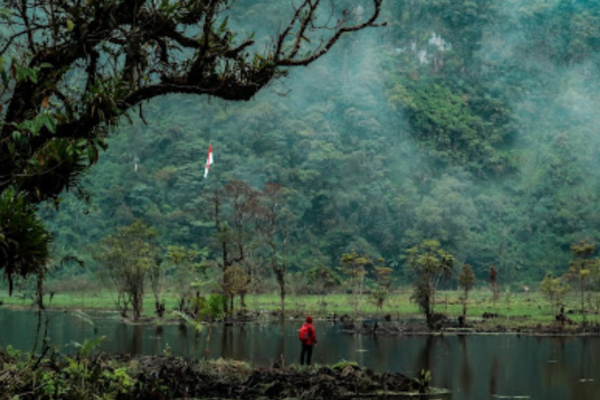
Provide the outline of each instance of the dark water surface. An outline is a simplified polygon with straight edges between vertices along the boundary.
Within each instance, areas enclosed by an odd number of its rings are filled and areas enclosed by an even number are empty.
[[[338,324],[316,322],[319,343],[314,353],[314,362],[322,364],[331,364],[344,360],[357,361],[360,365],[379,371],[396,371],[413,377],[421,368],[431,369],[434,385],[452,390],[454,400],[472,400],[516,397],[549,400],[600,400],[600,337],[539,337],[508,335],[434,336],[415,336],[379,337],[344,334]],[[161,354],[168,347],[173,354],[190,358],[201,357],[208,345],[210,359],[222,357],[249,361],[256,365],[267,365],[282,356],[287,364],[296,363],[300,352],[297,330],[301,326],[299,322],[282,325],[253,323],[225,328],[221,325],[215,325],[210,332],[206,329],[197,335],[192,328],[182,329],[173,324],[162,327],[124,324],[112,315],[95,315],[92,323],[71,313],[50,312],[42,315],[41,328],[43,334],[46,316],[49,320],[48,331],[51,342],[60,346],[62,352],[76,352],[74,344],[101,335],[107,336],[100,348],[109,352],[152,355]],[[34,312],[0,309],[0,346],[11,345],[16,348],[28,351],[34,346],[39,314]]]

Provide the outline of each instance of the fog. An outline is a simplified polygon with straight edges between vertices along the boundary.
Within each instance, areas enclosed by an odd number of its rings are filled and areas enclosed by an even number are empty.
[[[462,263],[469,263],[483,280],[490,265],[497,265],[501,279],[514,282],[539,281],[547,272],[564,273],[570,258],[569,244],[584,239],[595,241],[600,237],[598,213],[600,97],[597,61],[600,39],[594,7],[584,2],[539,1],[429,2],[415,1],[385,2],[384,27],[373,28],[344,37],[328,55],[308,67],[294,68],[247,103],[234,103],[208,98],[173,96],[158,99],[145,106],[146,125],[138,119],[114,133],[109,149],[88,179],[93,202],[85,208],[65,200],[59,214],[47,215],[59,253],[82,253],[114,228],[139,217],[160,228],[164,242],[209,246],[212,240],[210,206],[214,191],[231,179],[241,180],[260,190],[266,182],[278,182],[288,188],[288,207],[295,216],[295,247],[334,267],[342,252],[354,248],[373,257],[383,256],[401,277],[404,251],[424,239],[436,239]],[[287,2],[280,2],[266,13],[260,3],[241,1],[229,11],[231,25],[255,33],[255,52],[268,47],[290,12]],[[207,179],[201,178],[209,142],[213,147],[215,162]],[[82,217],[92,229],[81,229]],[[355,7],[354,18],[361,18]]]

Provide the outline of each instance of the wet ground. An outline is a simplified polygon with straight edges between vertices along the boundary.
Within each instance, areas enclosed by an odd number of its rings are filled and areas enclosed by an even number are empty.
[[[418,392],[421,388],[418,382],[398,373],[377,373],[367,369],[363,369],[350,363],[343,363],[333,367],[322,367],[317,369],[303,368],[281,368],[276,365],[268,368],[250,369],[241,369],[226,363],[220,367],[218,361],[210,367],[181,359],[148,357],[139,359],[140,371],[138,378],[141,382],[159,379],[170,387],[171,393],[177,397],[237,399],[255,399],[259,398],[280,399],[349,399],[398,394],[402,392]]]

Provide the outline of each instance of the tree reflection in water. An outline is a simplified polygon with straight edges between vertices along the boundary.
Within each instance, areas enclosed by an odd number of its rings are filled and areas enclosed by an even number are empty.
[[[491,365],[491,369],[489,379],[489,394],[492,396],[497,395],[498,391],[498,385],[499,365],[498,358],[495,352],[493,358]]]
[[[460,387],[466,394],[470,396],[472,392],[473,376],[473,372],[471,367],[470,360],[468,352],[467,337],[464,335],[459,335],[458,337],[461,347],[461,362],[460,383]]]

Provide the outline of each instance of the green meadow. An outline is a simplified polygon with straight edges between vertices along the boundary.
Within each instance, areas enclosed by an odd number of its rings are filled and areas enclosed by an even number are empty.
[[[484,313],[499,314],[490,323],[494,326],[502,326],[548,324],[554,321],[551,307],[538,292],[501,293],[498,300],[494,303],[492,291],[485,289],[476,289],[469,293],[467,304],[467,320],[480,321]],[[322,319],[347,315],[351,317],[357,316],[351,294],[338,294],[314,295],[290,295],[285,298],[286,318],[300,318],[307,314]],[[75,291],[44,296],[45,308],[59,310],[116,311],[117,292],[104,289],[89,289],[82,291]],[[416,304],[411,301],[411,287],[405,287],[391,294],[380,311],[371,301],[368,294],[362,295],[358,309],[358,318],[382,318],[388,314],[395,321],[405,321],[418,320],[423,318]],[[246,306],[245,311],[264,316],[277,316],[280,308],[280,297],[275,294],[251,294],[246,296]],[[463,314],[462,292],[458,291],[437,291],[435,312],[444,314],[452,320]],[[0,290],[0,298],[5,306],[11,306],[21,308],[36,308],[32,298],[19,292],[9,296],[7,290]],[[572,293],[565,298],[565,309],[569,318],[579,323],[584,319],[580,312],[580,298]],[[165,318],[171,318],[178,308],[179,300],[178,293],[168,289],[162,296],[166,309]],[[154,298],[148,293],[144,299],[143,317],[148,318],[154,317]],[[586,315],[588,323],[598,321],[598,310],[591,308],[586,303]],[[238,313],[243,310],[238,296],[234,304],[234,312]]]

